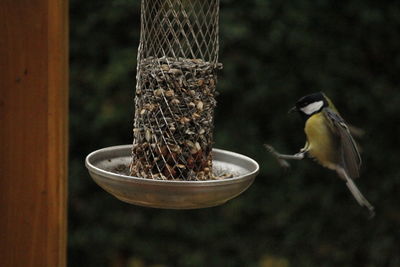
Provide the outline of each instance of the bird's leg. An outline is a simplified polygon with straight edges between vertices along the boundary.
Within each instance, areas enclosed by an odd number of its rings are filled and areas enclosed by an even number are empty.
[[[275,151],[275,149],[271,146],[267,144],[264,144],[264,146],[267,150],[269,152],[277,159],[279,164],[283,167],[287,168],[291,166],[290,165],[286,160],[300,160],[304,159],[306,151],[307,150],[303,149],[299,152],[293,155],[281,154]]]
[[[282,154],[276,153],[276,156],[281,159],[294,160],[300,160],[304,159],[304,152],[299,152],[297,153],[292,155]]]
[[[370,214],[370,218],[374,217],[375,213],[374,208],[362,194],[359,190],[355,183],[354,183],[352,178],[349,177],[347,173],[343,168],[339,167],[337,167],[336,171],[340,177],[346,181],[346,184],[348,188],[360,206],[364,206],[365,207],[369,210]]]
[[[307,150],[302,149],[301,151],[297,153],[292,155],[282,154],[278,153],[273,147],[267,144],[264,144],[264,145],[268,152],[269,152],[275,156],[276,157],[280,159],[296,160],[300,160],[304,159],[306,151]]]

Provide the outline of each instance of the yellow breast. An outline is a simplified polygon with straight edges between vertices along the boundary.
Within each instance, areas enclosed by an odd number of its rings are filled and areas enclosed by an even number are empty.
[[[320,164],[328,168],[333,169],[338,162],[339,157],[338,153],[337,140],[336,136],[333,133],[323,113],[318,113],[313,115],[306,121],[305,128],[305,133],[307,138],[308,144],[306,148],[310,156],[317,160]]]

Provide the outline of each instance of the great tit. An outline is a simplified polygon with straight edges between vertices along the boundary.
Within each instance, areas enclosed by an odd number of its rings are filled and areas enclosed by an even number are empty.
[[[348,188],[358,203],[362,206],[366,207],[370,212],[371,217],[374,216],[374,208],[362,194],[354,183],[353,179],[358,178],[361,164],[361,159],[357,145],[352,136],[348,126],[335,107],[330,99],[323,92],[319,92],[302,97],[299,99],[294,107],[290,111],[299,113],[304,120],[305,124],[306,143],[304,147],[297,153],[293,155],[288,155],[277,153],[272,146],[266,144],[265,146],[269,152],[273,154],[278,160],[282,166],[287,167],[289,166],[287,159],[301,160],[308,157],[313,159],[323,166],[334,171],[345,181]]]

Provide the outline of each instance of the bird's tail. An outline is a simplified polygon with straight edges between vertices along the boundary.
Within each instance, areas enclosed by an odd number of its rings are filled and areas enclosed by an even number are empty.
[[[370,215],[372,218],[375,214],[374,208],[369,202],[363,195],[358,188],[354,182],[347,174],[343,169],[340,173],[339,171],[339,175],[346,180],[346,184],[348,188],[360,206],[364,206],[365,207],[369,210],[370,214]]]

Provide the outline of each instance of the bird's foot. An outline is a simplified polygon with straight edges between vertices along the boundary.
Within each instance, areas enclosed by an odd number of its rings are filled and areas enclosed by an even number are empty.
[[[276,159],[281,167],[285,169],[289,169],[290,167],[290,166],[289,162],[284,159],[281,158],[279,153],[270,145],[266,144],[264,144],[264,146],[268,152],[272,154]]]

